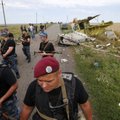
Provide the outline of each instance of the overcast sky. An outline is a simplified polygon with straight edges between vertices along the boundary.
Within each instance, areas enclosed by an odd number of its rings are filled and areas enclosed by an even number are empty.
[[[5,13],[6,17],[6,22],[9,23],[34,23],[49,22],[51,21],[56,22],[60,21],[65,22],[69,22],[73,20],[74,18],[81,19],[87,18],[89,16],[93,16],[99,14],[101,15],[95,19],[93,20],[96,22],[101,22],[102,20],[107,21],[120,22],[120,0],[3,0],[4,4]],[[3,14],[2,10],[2,6],[1,4],[0,15],[0,24],[4,24]]]

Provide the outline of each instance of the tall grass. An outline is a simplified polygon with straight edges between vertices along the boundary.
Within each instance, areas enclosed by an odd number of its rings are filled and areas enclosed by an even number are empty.
[[[76,69],[78,73],[82,78],[86,84],[87,87],[90,95],[90,100],[91,98],[94,114],[94,120],[120,120],[120,79],[120,59],[116,58],[115,57],[100,53],[98,53],[94,51],[89,48],[82,47],[74,48],[75,54],[74,53],[76,64]]]
[[[20,27],[21,25],[26,26],[26,30],[27,29],[29,24],[12,24],[8,25],[6,26],[8,27],[0,26],[0,30],[6,28],[11,32],[14,34],[15,40],[16,40],[20,39],[18,38],[21,37],[21,32]],[[49,27],[51,24],[50,23],[46,23],[46,27]],[[39,33],[39,24],[37,24],[38,30]]]
[[[7,27],[1,26],[0,25],[0,30],[6,28],[10,31],[9,32],[13,33],[15,38],[15,40],[19,40],[18,39],[21,35],[20,24],[15,24],[11,25],[7,25]]]

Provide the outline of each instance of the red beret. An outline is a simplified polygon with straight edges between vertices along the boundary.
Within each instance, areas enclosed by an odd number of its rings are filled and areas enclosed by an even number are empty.
[[[34,70],[34,77],[37,78],[43,75],[55,72],[59,69],[59,62],[53,57],[45,57],[43,58],[35,65]]]

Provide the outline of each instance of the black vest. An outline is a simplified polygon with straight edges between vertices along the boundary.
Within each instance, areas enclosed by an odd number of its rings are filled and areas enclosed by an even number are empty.
[[[2,74],[2,73],[5,68],[8,67],[8,66],[4,64],[0,64],[0,79]]]
[[[41,87],[37,84],[36,87],[36,96],[35,101],[37,109],[43,114],[48,116],[51,117],[56,118],[58,120],[67,120],[67,115],[65,111],[65,109],[66,111],[65,106],[62,108],[59,109],[63,109],[62,112],[58,112],[60,111],[56,109],[51,109],[49,105],[49,98],[48,94],[43,91]],[[64,80],[66,90],[68,98],[69,103],[70,119],[71,120],[77,120],[77,115],[78,111],[77,102],[76,103],[74,94],[75,90],[75,78],[73,74],[74,73],[70,73],[66,72],[68,73],[63,73],[62,76]],[[63,104],[62,99],[62,97],[59,98],[61,98],[59,103],[61,104],[59,105]],[[42,117],[38,117],[40,118],[37,120],[41,120],[43,119],[39,119]]]

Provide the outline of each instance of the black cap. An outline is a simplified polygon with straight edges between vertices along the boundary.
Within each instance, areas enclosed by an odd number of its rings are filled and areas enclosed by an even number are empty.
[[[8,35],[9,37],[13,37],[14,39],[14,37],[13,33],[9,33]]]

